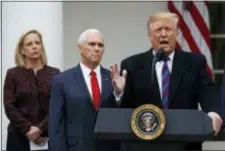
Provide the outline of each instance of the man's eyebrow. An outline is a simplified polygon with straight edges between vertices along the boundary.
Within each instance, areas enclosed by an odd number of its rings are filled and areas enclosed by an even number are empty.
[[[88,44],[93,44],[104,45],[104,43],[100,42],[88,42]]]

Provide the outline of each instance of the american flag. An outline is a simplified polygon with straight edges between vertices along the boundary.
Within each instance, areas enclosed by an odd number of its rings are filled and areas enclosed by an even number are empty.
[[[207,64],[206,69],[212,79],[213,77],[213,72],[212,57],[210,47],[210,27],[209,18],[208,5],[206,1],[196,2],[198,1],[169,1],[168,3],[168,7],[169,11],[177,14],[179,18],[178,36],[177,47],[181,48],[185,51],[202,54],[206,56]]]

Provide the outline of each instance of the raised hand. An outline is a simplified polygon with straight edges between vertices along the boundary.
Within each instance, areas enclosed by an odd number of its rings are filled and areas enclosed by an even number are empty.
[[[126,79],[127,71],[125,70],[122,71],[122,76],[120,76],[117,64],[114,64],[110,66],[111,75],[112,83],[114,90],[117,95],[120,95],[124,90],[125,85],[126,83]]]

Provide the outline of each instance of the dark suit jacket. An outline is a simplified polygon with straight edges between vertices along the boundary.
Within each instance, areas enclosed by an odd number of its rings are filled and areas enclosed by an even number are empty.
[[[80,65],[77,66],[64,72],[59,74],[53,78],[52,84],[49,117],[49,135],[50,151],[92,151],[96,149],[116,147],[108,144],[104,142],[95,140],[94,134],[93,132],[95,124],[97,113],[94,109],[91,97],[89,93],[81,70]],[[100,107],[114,107],[116,106],[114,98],[112,94],[113,90],[109,71],[101,67],[102,84],[102,88],[101,99]]]
[[[220,114],[220,108],[221,104],[217,94],[214,88],[214,84],[208,75],[207,71],[205,70],[206,64],[206,60],[204,56],[197,54],[185,52],[181,50],[176,49],[172,66],[172,71],[170,79],[169,96],[169,109],[198,109],[198,102],[200,102],[202,109],[206,112],[214,111]],[[150,103],[158,106],[162,108],[160,93],[157,80],[156,74],[154,69],[154,82],[151,86],[151,75],[152,61],[153,57],[152,50],[139,54],[130,57],[122,61],[121,65],[121,69],[125,69],[128,71],[126,85],[121,103],[121,107],[125,107],[134,108],[146,103]]]
[[[223,121],[225,126],[225,68],[224,66],[224,71],[222,84],[221,89],[221,95],[222,101],[221,104],[222,102],[221,108],[222,106],[221,110],[223,117]]]

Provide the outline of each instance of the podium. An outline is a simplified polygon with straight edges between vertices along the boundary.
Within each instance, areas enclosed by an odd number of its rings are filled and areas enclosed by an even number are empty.
[[[143,140],[137,137],[133,132],[131,128],[130,122],[131,116],[134,110],[130,108],[101,108],[97,117],[96,123],[95,127],[94,132],[97,138],[101,139],[110,140],[119,140],[121,143],[121,151],[183,151],[187,144],[187,143],[202,142],[206,140],[213,140],[213,131],[212,122],[208,115],[202,111],[196,110],[174,109],[163,110],[166,120],[166,125],[164,130],[162,134],[157,138],[153,140]]]

